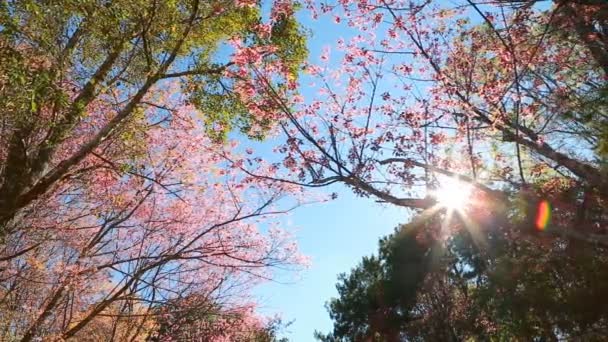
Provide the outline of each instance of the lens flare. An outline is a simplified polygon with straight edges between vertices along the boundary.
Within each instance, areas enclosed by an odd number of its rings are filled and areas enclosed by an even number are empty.
[[[471,187],[470,185],[455,178],[450,177],[446,177],[440,180],[441,185],[434,194],[440,205],[451,210],[459,210],[464,208],[469,203],[471,192]]]
[[[546,200],[544,200],[539,203],[539,205],[537,209],[536,222],[536,228],[541,231],[546,229],[550,220],[551,216],[551,208],[550,203]]]

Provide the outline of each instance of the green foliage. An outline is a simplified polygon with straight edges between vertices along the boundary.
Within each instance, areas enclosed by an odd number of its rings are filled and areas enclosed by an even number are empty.
[[[277,54],[280,59],[286,61],[290,72],[291,79],[296,79],[300,70],[300,66],[308,58],[308,50],[306,44],[306,39],[307,35],[301,27],[294,17],[283,17],[272,26],[270,43],[278,48],[278,52]]]
[[[22,125],[31,124],[45,105],[51,104],[57,107],[64,107],[67,103],[67,95],[54,84],[53,80],[55,76],[53,72],[39,67],[32,62],[32,59],[25,56],[11,47],[4,44],[0,35],[0,72],[0,105],[3,109],[3,114],[6,119],[13,120],[18,125]]]
[[[340,297],[332,299],[326,306],[334,323],[334,329],[332,334],[325,336],[320,333],[316,333],[317,338],[324,341],[350,341],[371,338],[375,341],[383,341],[387,338],[399,336],[405,325],[416,318],[412,310],[418,290],[431,266],[430,259],[432,246],[413,235],[398,227],[393,234],[380,240],[378,256],[364,257],[359,265],[351,270],[349,274],[342,273],[338,277],[339,282],[336,286]]]
[[[442,249],[437,245],[433,248],[424,247],[414,236],[397,232],[381,240],[378,257],[364,257],[361,263],[348,274],[341,274],[337,286],[339,297],[331,300],[328,305],[330,316],[334,322],[334,331],[327,335],[317,332],[314,336],[321,341],[357,341],[371,338],[375,341],[395,341],[404,339],[414,341],[468,341],[555,340],[559,337],[597,341],[608,332],[607,316],[608,279],[605,273],[596,271],[608,267],[608,259],[598,250],[563,241],[542,245],[528,241],[507,239],[498,231],[483,233],[488,245],[482,248],[477,244],[469,232],[465,230],[450,238]],[[374,314],[380,312],[384,326],[374,325]]]
[[[268,118],[261,118],[252,113],[249,106],[255,104],[256,108],[264,112],[273,113],[279,104],[271,98],[275,95],[288,96],[297,93],[293,87],[298,78],[301,67],[308,57],[307,40],[307,34],[293,15],[289,16],[282,14],[272,25],[270,37],[262,36],[250,29],[242,37],[248,47],[271,46],[277,49],[273,54],[264,54],[262,59],[261,66],[253,66],[254,72],[247,76],[255,79],[261,84],[268,82],[273,89],[270,94],[262,95],[256,92],[249,98],[243,99],[232,92],[232,87],[236,84],[223,81],[220,73],[194,78],[186,84],[186,89],[192,89],[190,101],[205,114],[204,120],[208,128],[208,134],[217,141],[224,140],[229,132],[236,129],[252,138],[259,140],[263,139],[267,130],[274,122]],[[260,68],[266,65],[272,65],[280,62],[285,66],[287,72],[284,79],[269,79],[259,75]],[[254,26],[263,22],[259,13],[247,15],[250,26]],[[198,68],[217,70],[222,66],[217,64],[197,65]]]
[[[248,133],[254,125],[269,126],[270,122],[252,116],[246,102],[233,93],[235,80],[222,74],[227,62],[225,56],[231,52],[224,43],[231,38],[242,39],[247,46],[276,46],[276,52],[266,55],[264,63],[283,62],[288,69],[287,79],[281,80],[281,76],[268,80],[278,89],[285,89],[287,81],[296,81],[300,67],[307,56],[306,35],[293,15],[284,15],[274,23],[271,38],[260,38],[254,28],[263,21],[261,6],[235,6],[234,1],[199,1],[179,0],[150,2],[146,0],[127,1],[65,0],[46,2],[28,0],[0,3],[0,19],[1,73],[0,82],[4,93],[11,89],[16,93],[2,94],[2,106],[18,112],[22,118],[48,104],[51,98],[61,104],[67,97],[55,88],[68,77],[71,82],[82,83],[90,81],[104,87],[122,89],[139,86],[156,73],[179,44],[174,64],[167,72],[176,72],[184,66],[190,71],[182,77],[183,91],[190,96],[190,101],[202,111],[211,135],[221,141],[233,127]],[[120,57],[109,66],[110,82],[106,79],[91,79],[93,72],[117,50]],[[198,4],[197,17],[191,18],[192,8]],[[81,116],[86,116],[85,108],[76,104]],[[254,131],[253,137],[262,137]]]

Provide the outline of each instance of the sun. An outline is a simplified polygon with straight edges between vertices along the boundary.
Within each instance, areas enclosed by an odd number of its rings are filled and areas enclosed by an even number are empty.
[[[455,210],[462,210],[469,203],[471,192],[471,185],[452,177],[439,178],[440,187],[434,192],[434,196],[438,202],[439,205],[448,209]]]

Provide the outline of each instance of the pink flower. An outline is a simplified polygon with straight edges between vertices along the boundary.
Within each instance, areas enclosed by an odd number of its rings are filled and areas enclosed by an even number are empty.
[[[325,46],[323,49],[322,53],[320,57],[321,60],[325,62],[327,62],[329,59],[330,52],[330,48],[329,46]]]
[[[257,0],[235,0],[235,3],[237,7],[255,7],[257,4]]]

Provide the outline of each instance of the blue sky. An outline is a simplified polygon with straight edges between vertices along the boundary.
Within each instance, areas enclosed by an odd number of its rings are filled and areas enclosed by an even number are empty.
[[[350,190],[340,185],[335,185],[324,190],[338,193],[338,198],[333,201],[305,206],[297,209],[289,218],[291,225],[297,228],[296,236],[302,253],[311,257],[311,267],[300,273],[299,278],[289,283],[272,283],[261,286],[256,293],[261,306],[260,312],[267,314],[279,313],[285,322],[295,320],[282,334],[294,342],[312,341],[314,329],[324,332],[331,331],[332,324],[323,304],[329,299],[337,295],[335,288],[338,273],[346,272],[356,265],[362,257],[376,251],[379,237],[390,233],[398,223],[407,222],[408,213],[405,209],[375,203],[372,199],[356,197]],[[293,274],[284,274],[282,278],[293,278]]]
[[[335,284],[339,273],[348,271],[357,264],[364,255],[376,252],[378,239],[391,232],[397,224],[408,222],[408,211],[402,208],[378,204],[372,198],[359,198],[343,185],[335,185],[318,191],[338,193],[338,198],[333,201],[308,205],[297,209],[286,219],[286,223],[296,230],[296,236],[301,252],[311,258],[311,266],[300,273],[294,281],[294,274],[283,274],[278,277],[279,282],[262,285],[256,292],[261,307],[260,312],[264,314],[280,314],[284,322],[294,321],[291,325],[282,332],[283,336],[294,342],[313,341],[313,331],[329,332],[332,328],[332,323],[324,306],[325,302],[336,295]],[[312,20],[307,11],[302,11],[300,18],[304,26],[310,29],[312,34],[309,40],[310,59],[311,63],[318,63],[323,47],[334,45],[338,38],[348,38],[349,32],[344,26],[334,24],[329,16],[321,16],[319,20]],[[309,101],[315,94],[306,89],[307,80],[302,80],[302,95]],[[270,146],[274,143],[269,141],[265,143]]]

